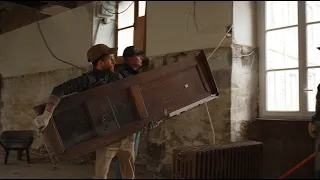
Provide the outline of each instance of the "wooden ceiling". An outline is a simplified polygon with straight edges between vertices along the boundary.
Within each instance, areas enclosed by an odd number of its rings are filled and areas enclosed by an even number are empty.
[[[6,1],[8,2],[17,4],[25,6],[36,9],[39,11],[40,11],[45,8],[55,5],[57,5],[72,9],[77,7],[91,2],[92,1]]]

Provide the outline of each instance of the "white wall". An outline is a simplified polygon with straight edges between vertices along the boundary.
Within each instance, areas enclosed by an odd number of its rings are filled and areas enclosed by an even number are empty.
[[[221,40],[225,36],[227,26],[232,25],[232,1],[196,1],[196,16],[198,20],[199,34],[196,30],[194,23],[193,12],[189,17],[189,22],[187,23],[189,11],[193,6],[193,1],[147,1],[147,45],[146,50],[148,56],[160,55],[175,52],[183,51],[206,48],[216,47]],[[227,38],[222,44],[221,46],[231,46],[231,39]],[[188,23],[189,25],[188,30],[187,27]]]
[[[115,47],[115,37],[116,29],[115,23],[116,23],[115,19],[115,15],[114,14],[111,18],[110,16],[110,21],[106,24],[100,23],[100,25],[99,26],[99,22],[101,22],[100,18],[97,15],[100,10],[101,6],[101,4],[96,1],[97,2],[93,2],[94,9],[93,16],[93,29],[92,34],[93,32],[92,39],[92,45],[99,44],[105,44],[110,47]],[[114,5],[111,5],[107,3],[105,2],[107,1],[101,1],[105,7],[109,9],[114,12],[115,8],[115,1],[114,3],[113,1]]]
[[[233,1],[233,34],[234,42],[237,44],[256,47],[256,3],[255,1]]]
[[[147,56],[153,56],[176,52],[216,47],[226,33],[226,27],[230,25],[234,22],[234,37],[236,44],[253,45],[255,40],[251,33],[254,33],[253,18],[254,12],[252,8],[252,2],[246,1],[235,2],[229,1],[196,1],[196,14],[199,30],[197,33],[194,23],[193,13],[191,13],[188,20],[189,11],[193,9],[193,2],[181,1],[149,1],[147,4]],[[64,60],[79,66],[88,66],[86,53],[92,44],[104,43],[111,47],[115,45],[114,41],[115,25],[114,20],[107,24],[101,24],[97,32],[98,23],[99,19],[96,14],[98,3],[94,2],[40,21],[40,24],[45,37],[51,49],[57,57]],[[4,77],[9,77],[40,72],[45,72],[58,69],[72,67],[56,60],[48,51],[40,35],[36,22],[29,25],[4,34],[0,36],[0,71]],[[232,41],[229,37],[220,45],[223,47],[230,46]]]
[[[9,77],[48,71],[64,68],[69,68],[71,66],[56,60],[47,49],[42,39],[36,22],[0,36],[0,72],[5,77]],[[74,64],[78,66],[87,66],[88,64],[86,56],[86,52],[92,43],[92,22],[93,16],[92,11],[93,7],[92,3],[88,4],[60,14],[40,21],[40,26],[47,42],[50,48],[57,57],[63,60]]]

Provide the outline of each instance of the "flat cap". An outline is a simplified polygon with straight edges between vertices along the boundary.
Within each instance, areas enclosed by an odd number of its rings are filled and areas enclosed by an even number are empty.
[[[93,62],[97,60],[99,58],[104,55],[107,55],[116,53],[117,49],[118,48],[111,48],[104,44],[98,44],[93,46],[88,50],[87,55],[87,57],[89,62]]]

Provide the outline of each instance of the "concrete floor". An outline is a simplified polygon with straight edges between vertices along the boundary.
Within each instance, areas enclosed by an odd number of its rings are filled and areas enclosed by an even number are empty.
[[[0,151],[0,179],[62,179],[91,179],[93,174],[94,164],[90,162],[90,163],[81,164],[79,163],[64,163],[58,164],[58,168],[54,169],[50,162],[50,160],[45,157],[37,155],[30,154],[31,158],[31,163],[27,164],[25,155],[23,156],[22,161],[18,161],[17,157],[15,152],[11,152],[8,160],[8,164],[4,165],[4,153]],[[136,165],[136,179],[145,179],[149,178],[158,179],[151,173],[147,173],[144,167],[140,165]],[[109,172],[108,178],[113,179],[115,173],[114,168],[115,164],[112,162],[111,168]]]

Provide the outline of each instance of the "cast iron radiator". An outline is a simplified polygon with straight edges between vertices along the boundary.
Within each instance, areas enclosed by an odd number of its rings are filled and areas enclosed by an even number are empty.
[[[235,179],[233,178],[250,179],[261,178],[262,168],[262,151],[263,145],[261,142],[251,141],[245,141],[241,142],[238,142],[226,144],[208,145],[197,146],[189,147],[180,147],[174,150],[173,157],[173,179],[178,179]]]

